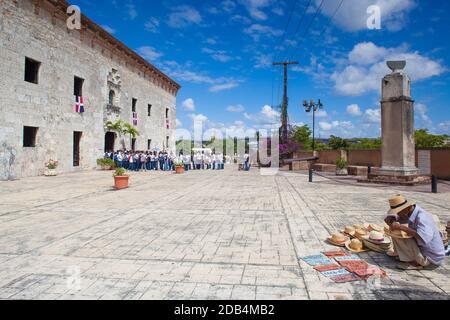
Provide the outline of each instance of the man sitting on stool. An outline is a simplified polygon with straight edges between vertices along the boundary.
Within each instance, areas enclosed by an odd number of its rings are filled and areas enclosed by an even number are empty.
[[[443,263],[445,256],[445,251],[441,235],[431,214],[418,206],[415,202],[406,200],[403,196],[399,195],[389,200],[389,203],[391,208],[388,212],[388,217],[384,220],[390,227],[391,231],[402,231],[412,238],[392,238],[394,247],[394,251],[387,254],[391,256],[398,257],[401,262],[397,267],[406,270],[419,270],[425,267],[435,267],[439,266]]]

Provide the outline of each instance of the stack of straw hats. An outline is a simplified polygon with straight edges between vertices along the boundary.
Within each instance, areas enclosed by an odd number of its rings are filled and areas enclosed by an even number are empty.
[[[362,238],[362,239],[364,246],[374,251],[382,253],[386,253],[388,251],[392,248],[392,243],[391,239],[387,236],[386,236],[381,232],[373,230],[367,235],[363,237]]]

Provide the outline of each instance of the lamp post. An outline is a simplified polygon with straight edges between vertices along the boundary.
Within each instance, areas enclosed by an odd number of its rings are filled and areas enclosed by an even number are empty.
[[[313,114],[313,140],[312,145],[313,153],[314,155],[315,149],[315,112],[320,109],[323,109],[323,103],[322,105],[320,98],[317,103],[312,99],[308,102],[305,100],[304,99],[303,106],[304,106],[307,113],[311,112],[312,110]]]

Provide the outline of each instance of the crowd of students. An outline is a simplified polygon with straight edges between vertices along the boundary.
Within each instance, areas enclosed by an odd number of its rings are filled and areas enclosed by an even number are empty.
[[[182,164],[186,171],[193,170],[224,170],[224,158],[223,154],[214,154],[216,153],[207,154],[203,152],[199,152],[185,155],[181,151],[177,157],[174,153],[150,151],[124,151],[120,150],[115,152],[106,152],[104,155],[105,158],[109,158],[113,160],[118,168],[123,168],[132,171],[149,171],[153,170],[158,171],[171,171],[175,170],[175,165]]]

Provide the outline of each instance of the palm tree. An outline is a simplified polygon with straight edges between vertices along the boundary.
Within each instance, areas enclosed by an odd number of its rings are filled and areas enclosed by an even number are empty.
[[[121,138],[124,133],[124,129],[125,123],[121,120],[120,119],[114,122],[110,121],[108,121],[106,122],[105,127],[107,131],[109,131],[117,133],[117,134],[121,140],[123,148],[124,150],[125,148],[125,144],[123,139],[121,139]]]
[[[123,134],[129,134],[130,136],[131,146],[132,144],[133,139],[134,139],[140,135],[140,134],[134,126],[129,123],[124,123],[123,126],[123,131],[122,129]]]

